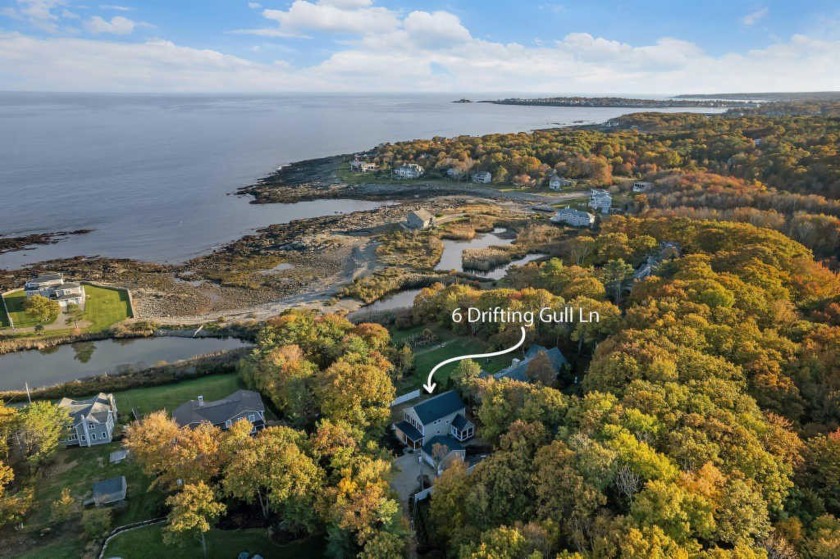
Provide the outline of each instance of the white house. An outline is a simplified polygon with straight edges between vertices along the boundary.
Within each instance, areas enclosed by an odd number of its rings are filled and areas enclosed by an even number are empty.
[[[612,202],[612,197],[607,190],[599,189],[592,189],[590,193],[590,200],[588,206],[594,210],[599,211],[603,214],[609,214]]]
[[[550,190],[557,191],[561,190],[563,187],[567,187],[572,185],[574,181],[559,176],[553,173],[549,179],[548,185]]]
[[[481,171],[473,174],[471,178],[473,183],[490,184],[492,180],[492,176],[490,172],[485,171]]]
[[[461,443],[473,437],[475,433],[475,425],[466,416],[466,406],[455,391],[447,391],[408,408],[404,409],[404,419],[394,425],[397,436],[407,447],[414,449],[422,448],[426,442],[432,442],[435,437],[450,437]]]
[[[595,216],[591,213],[566,207],[558,211],[551,219],[552,222],[558,224],[563,224],[575,227],[591,227],[595,222]]]
[[[645,192],[650,189],[654,185],[650,182],[644,181],[637,181],[633,183],[632,192],[636,193],[640,193]]]
[[[409,163],[393,169],[393,174],[395,178],[404,179],[414,179],[418,178],[424,174],[424,170],[423,167],[415,163]]]
[[[377,169],[377,165],[374,163],[366,161],[357,158],[350,162],[350,170],[354,172],[362,173],[366,173],[374,171]]]
[[[73,400],[65,397],[59,402],[58,406],[67,410],[72,419],[72,423],[69,434],[64,443],[69,446],[76,445],[86,447],[112,442],[113,430],[117,420],[117,407],[113,394],[100,393],[96,396],[86,400]]]
[[[75,282],[65,282],[62,274],[50,272],[34,278],[26,282],[24,289],[27,297],[38,295],[57,301],[62,309],[66,311],[68,304],[73,304],[83,308],[85,304],[85,290],[82,284]]]

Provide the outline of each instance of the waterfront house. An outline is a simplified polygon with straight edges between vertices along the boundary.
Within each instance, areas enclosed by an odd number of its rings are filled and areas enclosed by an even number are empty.
[[[635,181],[632,186],[632,193],[640,193],[645,192],[650,189],[654,185],[650,182],[644,181]]]
[[[394,177],[400,179],[416,179],[422,176],[424,173],[423,167],[415,163],[411,163],[402,165],[394,169],[393,172]]]
[[[93,485],[93,504],[98,507],[104,506],[121,502],[126,499],[127,489],[127,484],[125,476],[119,476],[96,482]]]
[[[113,437],[113,431],[117,421],[117,407],[113,394],[100,393],[94,397],[84,400],[74,400],[67,398],[62,398],[58,405],[66,410],[72,419],[72,424],[68,435],[64,442],[67,446],[77,446],[88,447],[111,442]]]
[[[360,159],[361,158],[356,157],[353,161],[350,162],[350,169],[352,172],[363,173],[373,172],[377,169],[377,165],[374,163]]]
[[[423,230],[431,228],[435,225],[435,217],[431,213],[424,209],[418,209],[420,210],[413,211],[409,213],[404,223],[405,227],[411,230]]]
[[[548,182],[549,189],[554,191],[558,191],[565,187],[571,186],[574,183],[571,180],[561,177],[556,174],[552,174]]]
[[[38,295],[57,301],[62,309],[66,311],[68,304],[74,304],[83,308],[85,301],[85,292],[82,284],[74,282],[65,282],[62,274],[54,272],[49,272],[33,278],[26,282],[24,289],[27,297]]]
[[[485,171],[481,171],[473,174],[471,178],[473,183],[488,184],[492,182],[492,176],[490,172]]]
[[[560,210],[551,218],[551,222],[558,224],[565,224],[574,227],[591,227],[595,222],[595,216],[591,213],[566,207]]]
[[[590,196],[589,207],[604,214],[609,214],[612,203],[612,197],[608,191],[601,189],[591,189]]]
[[[458,394],[454,391],[447,391],[408,408],[404,409],[403,420],[395,424],[396,435],[407,447],[414,449],[421,449],[426,442],[430,442],[436,437],[449,436],[461,443],[473,437],[475,433],[475,426],[466,416],[466,406]]]
[[[252,433],[257,432],[265,427],[265,408],[259,393],[249,390],[238,390],[225,398],[215,401],[205,401],[203,396],[199,395],[196,400],[191,400],[181,405],[172,412],[172,418],[180,426],[195,427],[202,423],[209,423],[223,430],[228,430],[237,420],[246,419],[252,424]]]

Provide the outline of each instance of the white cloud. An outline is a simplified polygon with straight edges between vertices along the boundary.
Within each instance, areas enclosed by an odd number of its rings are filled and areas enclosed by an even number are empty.
[[[121,5],[109,4],[99,4],[99,8],[103,10],[119,11],[124,12],[133,11],[134,8],[126,6]]]
[[[763,7],[756,10],[750,13],[743,17],[742,23],[747,26],[751,26],[767,16],[769,12],[768,7]]]
[[[85,23],[85,27],[90,33],[97,34],[104,34],[127,35],[131,34],[135,28],[135,22],[127,18],[120,16],[113,17],[108,21],[99,16],[94,16]]]
[[[403,24],[405,30],[408,34],[417,44],[430,47],[449,46],[456,43],[462,43],[470,40],[471,36],[468,30],[464,27],[456,16],[448,12],[438,11],[432,13],[421,11],[413,11],[404,19]]]
[[[50,32],[57,32],[59,28],[58,24],[60,17],[58,10],[67,11],[63,9],[67,3],[65,0],[15,0],[16,7],[12,8],[5,8],[2,12],[3,15],[25,21],[38,28]],[[67,13],[72,15],[71,11]]]
[[[310,2],[306,0],[295,0],[287,11],[271,9],[264,10],[262,14],[265,18],[278,23],[277,33],[291,35],[309,32],[326,32],[360,34],[383,32],[395,29],[398,24],[398,19],[394,12],[385,8],[372,6],[370,1],[362,0],[320,0],[316,2]]]
[[[248,7],[252,9],[258,9],[262,8],[262,5],[260,3],[256,2],[248,2]]]

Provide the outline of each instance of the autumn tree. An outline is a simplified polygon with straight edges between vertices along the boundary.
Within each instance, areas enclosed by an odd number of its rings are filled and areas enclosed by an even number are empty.
[[[168,544],[177,543],[179,539],[185,535],[193,535],[198,537],[201,543],[204,557],[207,558],[207,548],[205,535],[226,509],[225,505],[217,501],[213,489],[202,481],[192,484],[187,484],[177,493],[166,499],[166,504],[171,507],[167,525],[164,529],[164,542]]]

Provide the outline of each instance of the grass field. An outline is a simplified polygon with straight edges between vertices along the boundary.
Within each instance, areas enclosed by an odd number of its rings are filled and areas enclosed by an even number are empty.
[[[10,324],[8,316],[6,313],[5,306],[0,302],[0,329],[10,327]],[[0,295],[0,298],[2,298],[2,295]]]
[[[419,348],[415,351],[414,358],[415,373],[412,377],[404,379],[398,387],[398,393],[419,388],[426,382],[428,374],[435,365],[447,359],[458,356],[494,351],[482,339],[468,337],[447,337],[445,332],[437,332],[441,339],[439,343],[423,348]],[[484,370],[495,372],[509,365],[512,358],[511,354],[493,358],[476,360]],[[443,367],[435,373],[435,380],[442,389],[448,387],[449,377],[457,366],[457,362]]]
[[[165,409],[170,412],[183,403],[202,394],[207,401],[220,399],[243,387],[237,374],[227,374],[225,375],[214,375],[185,380],[177,383],[151,387],[137,388],[114,393],[118,407],[122,414],[130,414],[133,407],[139,415],[144,415],[156,410]]]
[[[26,300],[26,294],[22,289],[5,295],[4,298],[7,308],[16,328],[22,328],[33,327],[38,323],[27,315],[24,311],[23,305]]]
[[[267,559],[283,559],[316,558],[324,556],[324,541],[316,538],[301,542],[278,546],[267,539],[265,530],[261,529],[234,530],[212,530],[207,534],[208,554],[209,559],[235,559],[240,552],[247,551],[251,554],[259,553]],[[184,559],[204,559],[199,540],[187,540],[186,545],[182,547],[171,547],[162,543],[162,527],[157,525],[128,532],[113,539],[106,550],[105,557],[120,557],[124,559],[160,559],[166,557],[176,557]]]
[[[104,330],[114,324],[132,316],[127,292],[123,290],[111,289],[89,285],[85,285],[86,301],[84,320],[91,323],[87,330],[93,332]]]

